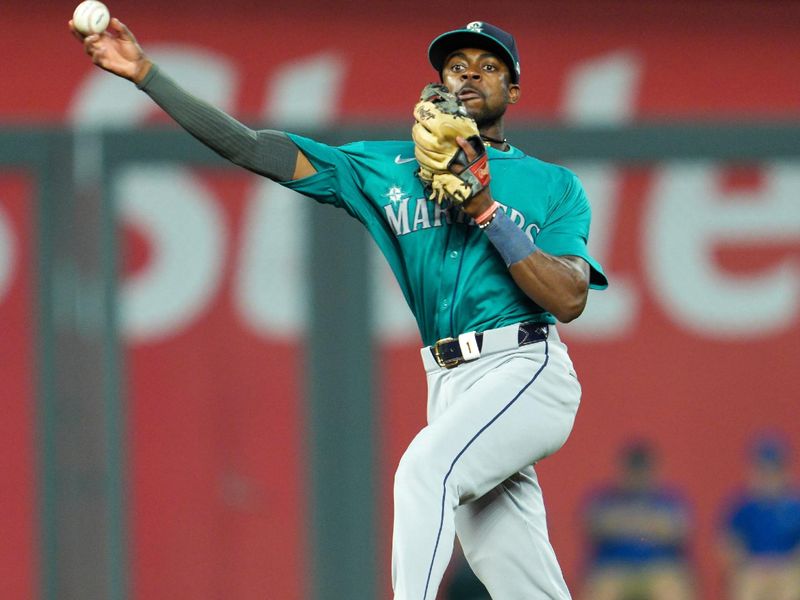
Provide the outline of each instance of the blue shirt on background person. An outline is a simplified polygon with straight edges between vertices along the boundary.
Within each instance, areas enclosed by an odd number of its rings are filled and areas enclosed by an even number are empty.
[[[741,552],[753,558],[770,559],[800,555],[800,489],[790,484],[787,470],[788,448],[779,437],[770,436],[759,439],[756,443],[751,456],[753,470],[749,487],[736,495],[730,503],[724,525],[727,532],[739,545]]]
[[[686,552],[686,536],[689,519],[688,505],[677,492],[665,489],[635,491],[612,487],[597,493],[590,502],[588,513],[591,543],[590,561],[594,566],[614,564],[639,565],[660,561],[675,561],[684,560]]]
[[[789,446],[781,436],[770,434],[759,438],[753,446],[749,459],[750,472],[747,488],[733,496],[723,516],[722,556],[728,596],[733,600],[800,600],[800,490],[792,484],[788,466]]]

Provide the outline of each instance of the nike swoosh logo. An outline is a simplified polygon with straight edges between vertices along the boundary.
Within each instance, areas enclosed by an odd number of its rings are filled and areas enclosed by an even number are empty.
[[[399,154],[395,157],[394,162],[397,164],[402,164],[411,162],[416,160],[415,157],[407,158],[401,158],[403,157]]]

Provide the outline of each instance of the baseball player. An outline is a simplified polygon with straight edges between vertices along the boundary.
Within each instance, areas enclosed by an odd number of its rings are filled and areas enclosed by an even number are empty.
[[[392,580],[395,600],[434,600],[458,534],[470,565],[495,599],[565,599],[571,597],[548,539],[542,495],[533,464],[561,448],[570,433],[582,390],[554,323],[574,320],[584,310],[589,289],[608,286],[601,267],[586,250],[591,211],[578,177],[566,169],[528,156],[505,139],[503,116],[507,107],[520,99],[520,63],[514,37],[495,26],[478,21],[438,36],[427,51],[443,86],[426,86],[414,110],[412,141],[362,141],[335,148],[298,135],[270,130],[254,131],[187,93],[147,58],[129,30],[115,18],[103,35],[78,36],[95,64],[136,84],[192,135],[232,162],[319,201],[341,207],[365,226],[389,262],[416,319],[424,345],[420,351],[428,382],[428,424],[414,439],[400,461],[395,477]]]

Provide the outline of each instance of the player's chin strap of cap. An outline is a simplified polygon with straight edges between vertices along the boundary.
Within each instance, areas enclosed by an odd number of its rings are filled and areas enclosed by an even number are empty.
[[[431,352],[438,365],[443,368],[453,368],[463,363],[478,359],[481,355],[484,337],[492,332],[472,332],[462,333],[456,338],[445,338],[436,342],[431,348]],[[548,325],[544,323],[521,323],[518,330],[517,345],[522,346],[546,339],[548,334]]]

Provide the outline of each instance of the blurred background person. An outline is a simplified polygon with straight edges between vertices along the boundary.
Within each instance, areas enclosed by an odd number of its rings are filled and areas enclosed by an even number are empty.
[[[729,598],[733,600],[800,600],[800,488],[792,483],[789,468],[789,446],[783,438],[775,435],[763,435],[754,443],[750,458],[748,487],[734,497],[727,510],[723,526],[722,551]]]
[[[687,600],[695,596],[688,556],[688,540],[690,528],[689,507],[680,494],[658,481],[656,453],[648,442],[638,441],[625,446],[620,450],[617,480],[591,494],[585,506],[584,525],[588,536],[589,552],[588,574],[583,594],[584,600]]]

